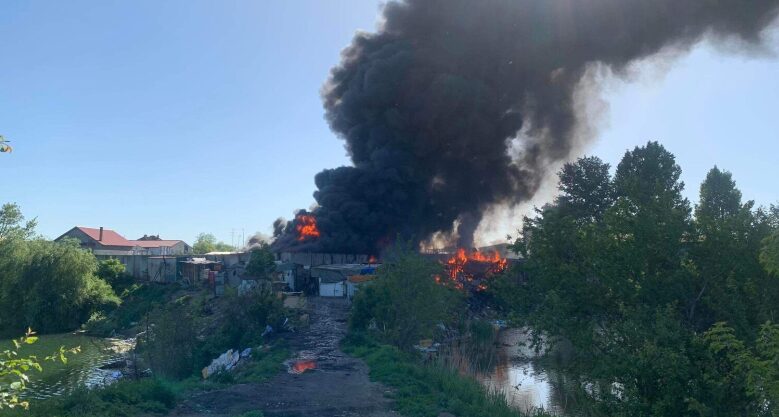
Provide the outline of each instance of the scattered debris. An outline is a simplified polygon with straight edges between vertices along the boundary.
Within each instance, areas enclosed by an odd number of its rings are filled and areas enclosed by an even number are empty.
[[[203,378],[206,379],[210,376],[223,371],[229,371],[234,368],[241,358],[241,354],[236,350],[230,349],[212,361],[212,363],[201,371]]]

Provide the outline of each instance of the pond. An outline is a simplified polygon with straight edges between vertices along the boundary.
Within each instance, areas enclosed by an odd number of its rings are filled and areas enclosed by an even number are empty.
[[[31,345],[25,345],[17,352],[22,356],[37,355],[39,359],[57,352],[62,345],[66,348],[81,347],[81,352],[74,354],[69,354],[67,363],[47,361],[41,363],[43,367],[43,372],[32,371],[28,373],[30,381],[21,397],[32,399],[42,399],[67,393],[79,387],[93,387],[115,380],[112,375],[116,370],[100,368],[124,358],[124,354],[131,349],[133,345],[132,341],[109,338],[99,338],[78,334],[52,334],[40,336],[37,342]],[[14,348],[11,340],[0,340],[0,349]]]
[[[542,409],[551,414],[563,417],[577,417],[585,415],[577,409],[576,402],[567,387],[571,384],[570,380],[567,376],[549,369],[545,369],[532,359],[537,355],[529,346],[529,337],[525,329],[503,329],[498,335],[494,365],[485,371],[476,372],[474,376],[490,391],[503,394],[510,405],[526,413],[531,413],[535,410]]]

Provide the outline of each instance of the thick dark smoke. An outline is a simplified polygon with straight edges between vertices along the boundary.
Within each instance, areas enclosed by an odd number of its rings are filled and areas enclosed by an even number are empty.
[[[277,248],[339,252],[375,253],[398,235],[422,241],[437,231],[459,236],[459,246],[471,246],[474,232],[487,208],[496,204],[514,205],[532,197],[553,162],[569,159],[577,144],[574,92],[591,64],[603,64],[618,73],[631,63],[667,48],[684,50],[705,37],[759,43],[764,30],[776,17],[779,0],[409,0],[389,3],[383,9],[384,20],[377,33],[358,33],[322,89],[327,119],[333,131],[343,138],[355,166],[324,170],[315,177],[317,209],[313,210],[323,237],[315,241],[299,242],[294,235],[294,223],[278,229]]]

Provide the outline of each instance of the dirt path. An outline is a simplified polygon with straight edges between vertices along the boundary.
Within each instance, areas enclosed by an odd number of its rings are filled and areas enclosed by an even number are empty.
[[[290,343],[299,358],[316,360],[316,369],[302,374],[283,373],[262,384],[239,384],[223,389],[198,394],[186,400],[173,412],[174,416],[200,417],[205,416],[236,416],[248,411],[262,410],[265,416],[306,417],[346,417],[357,416],[382,417],[399,416],[391,410],[391,402],[385,397],[386,387],[368,380],[368,367],[360,360],[348,356],[338,349],[338,341],[345,335],[348,304],[342,299],[310,298],[308,305],[311,326],[291,336]]]

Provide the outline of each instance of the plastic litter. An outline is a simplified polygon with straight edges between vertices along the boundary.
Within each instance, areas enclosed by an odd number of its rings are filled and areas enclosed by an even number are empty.
[[[230,371],[237,364],[241,357],[240,353],[231,349],[212,361],[210,365],[202,369],[201,373],[204,379],[206,379],[212,375],[224,371]]]

